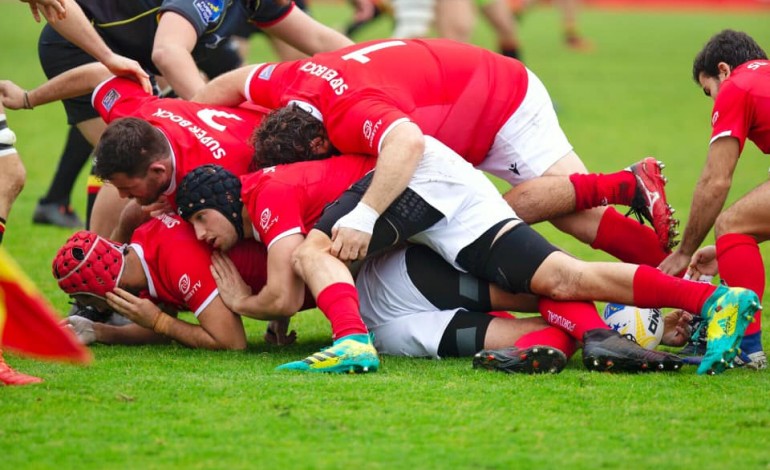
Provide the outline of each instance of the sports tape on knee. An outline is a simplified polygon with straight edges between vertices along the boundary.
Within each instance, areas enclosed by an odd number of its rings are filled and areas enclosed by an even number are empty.
[[[6,126],[0,130],[0,157],[12,154],[17,153],[16,148],[15,150],[14,146],[16,139],[15,133],[11,129]],[[5,124],[4,119],[1,123]]]

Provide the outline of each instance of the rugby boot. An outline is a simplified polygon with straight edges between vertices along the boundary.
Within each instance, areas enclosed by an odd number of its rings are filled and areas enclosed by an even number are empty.
[[[74,211],[71,205],[55,203],[44,203],[38,202],[33,214],[33,223],[38,224],[53,225],[65,228],[82,228],[84,225],[82,221]]]
[[[676,354],[684,359],[683,360],[686,364],[699,365],[706,352],[707,345],[706,334],[706,322],[699,316],[694,316],[690,324],[693,332],[690,338],[683,348]]]
[[[753,334],[744,336],[740,346],[741,351],[735,360],[736,366],[744,367],[748,369],[759,370],[767,369],[768,367],[767,357],[762,347],[761,338],[761,331]]]
[[[512,373],[536,374],[549,373],[555,374],[561,372],[565,366],[567,361],[566,355],[558,349],[548,346],[538,345],[522,349],[516,347],[482,350],[473,357],[473,369],[484,369]]]
[[[303,360],[284,364],[276,368],[276,370],[337,373],[360,373],[377,372],[380,363],[377,352],[372,343],[370,335],[356,334],[358,335],[349,335],[336,340],[332,346],[315,353]]]
[[[0,385],[27,385],[44,382],[43,379],[18,372],[11,368],[5,361],[2,355],[2,351],[0,349]]]
[[[609,329],[596,328],[585,333],[583,337],[583,362],[588,370],[597,371],[620,372],[648,372],[672,370],[677,371],[682,367],[683,361],[678,356],[665,352],[645,349],[641,346],[628,335],[622,335],[615,330]]]
[[[673,239],[679,234],[676,228],[679,222],[672,218],[674,211],[667,202],[665,191],[666,180],[661,171],[665,167],[663,163],[652,157],[647,157],[627,168],[636,178],[637,184],[634,197],[629,212],[634,214],[639,220],[646,219],[652,226],[658,237],[660,246],[667,253],[679,243]]]
[[[709,323],[706,328],[707,350],[697,370],[698,374],[715,374],[723,372],[727,368],[733,367],[733,362],[739,351],[739,347],[745,331],[749,324],[753,321],[754,315],[761,307],[758,297],[753,291],[742,288],[729,288],[721,284],[708,299],[702,308],[701,317]]]

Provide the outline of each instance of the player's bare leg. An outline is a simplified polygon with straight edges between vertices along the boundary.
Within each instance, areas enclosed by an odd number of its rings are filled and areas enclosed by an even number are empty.
[[[106,238],[111,239],[114,230],[118,227],[121,213],[130,200],[121,198],[116,188],[109,183],[105,183],[98,193],[92,210],[90,230],[99,235]]]
[[[765,286],[765,268],[758,244],[770,239],[770,205],[767,201],[770,196],[770,182],[765,182],[742,197],[720,215],[715,223],[716,245],[716,252],[720,277],[728,285],[734,287],[743,287],[754,290],[762,302]],[[761,329],[761,312],[757,312],[754,322],[749,325],[741,345],[740,362],[750,368],[759,369],[767,369],[767,358],[762,346]]]
[[[0,245],[5,231],[5,223],[10,213],[11,207],[23,188],[26,178],[26,172],[15,146],[16,139],[15,135],[8,126],[2,102],[0,102]],[[17,372],[7,365],[0,350],[0,384],[7,385],[22,385],[42,382],[42,379]]]
[[[348,372],[375,372],[379,367],[379,358],[360,315],[358,296],[353,279],[346,265],[330,254],[331,242],[328,236],[319,230],[313,229],[308,234],[305,240],[295,251],[292,257],[292,264],[296,273],[304,280],[317,302],[318,307],[328,318],[332,326],[334,342],[332,346],[310,356],[306,359],[285,364],[277,369],[284,370],[343,373]]]

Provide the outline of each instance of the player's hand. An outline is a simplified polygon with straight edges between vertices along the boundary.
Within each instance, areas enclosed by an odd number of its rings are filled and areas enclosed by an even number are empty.
[[[66,18],[66,9],[64,0],[20,0],[23,2],[29,4],[29,7],[35,21],[39,23],[41,20],[40,12],[41,8],[48,22],[54,23],[58,20],[62,20]]]
[[[130,76],[141,84],[145,92],[152,94],[152,87],[147,73],[136,61],[120,55],[113,53],[110,57],[103,61],[103,64],[109,69],[111,73],[117,76]]]
[[[107,302],[110,308],[137,324],[141,326],[152,330],[157,317],[161,311],[151,300],[140,298],[121,288],[116,288],[111,292],[106,293]]]
[[[264,338],[267,343],[280,346],[293,344],[296,340],[297,336],[295,329],[288,333],[290,318],[285,319],[275,320],[269,322],[267,328]]]
[[[344,262],[353,261],[365,258],[368,251],[368,247],[372,234],[345,227],[334,227],[332,230],[332,239],[331,254]]]
[[[691,258],[689,264],[686,275],[688,279],[699,280],[709,280],[718,273],[718,265],[716,257],[716,249],[715,245],[708,245],[697,250]]]
[[[354,10],[354,15],[353,20],[357,22],[363,22],[369,20],[374,17],[375,11],[375,6],[372,0],[354,0],[353,3]]]
[[[252,293],[251,287],[247,285],[228,256],[216,251],[212,253],[212,259],[211,272],[219,290],[219,295],[226,306],[233,312],[238,313],[242,311],[239,307]]]
[[[690,313],[680,309],[671,312],[664,317],[664,332],[661,340],[661,344],[666,346],[679,347],[683,346],[692,335],[692,329],[690,323],[693,317]]]
[[[658,269],[665,273],[673,276],[677,276],[681,273],[684,273],[688,266],[690,261],[690,256],[689,256],[678,251],[675,251],[660,263]]]
[[[363,202],[359,202],[354,209],[339,219],[332,228],[332,239],[331,254],[344,262],[362,259],[367,255],[369,243],[370,243],[375,224],[379,216],[379,213]]]
[[[96,342],[96,335],[93,328],[94,323],[93,321],[84,317],[76,315],[72,315],[62,320],[61,324],[71,330],[76,336],[79,342],[85,345],[89,345]]]
[[[8,80],[0,80],[0,100],[2,100],[2,105],[6,108],[16,110],[24,108],[24,90],[13,82]]]
[[[152,217],[157,217],[163,214],[168,213],[175,213],[174,208],[168,200],[168,198],[163,194],[156,202],[149,204],[141,206],[143,211],[148,214]]]

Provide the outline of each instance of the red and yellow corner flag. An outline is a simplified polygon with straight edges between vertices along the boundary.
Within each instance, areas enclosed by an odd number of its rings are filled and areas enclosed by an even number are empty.
[[[91,362],[91,355],[88,349],[79,343],[74,334],[64,327],[60,326],[58,319],[52,307],[12,258],[0,246],[0,346],[13,350],[20,354],[36,357],[41,359],[85,363]]]

